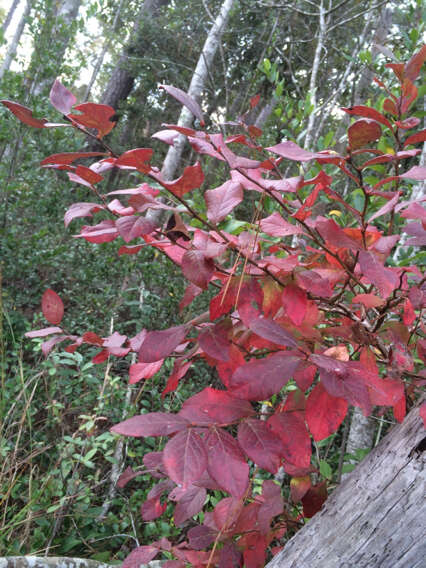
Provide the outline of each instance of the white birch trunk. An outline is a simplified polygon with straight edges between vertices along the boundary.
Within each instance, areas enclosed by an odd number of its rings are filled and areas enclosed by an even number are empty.
[[[197,63],[187,94],[199,102],[208,76],[209,70],[212,64],[220,42],[223,33],[226,27],[230,13],[235,0],[224,0],[219,13],[208,35]],[[162,171],[163,177],[167,180],[172,180],[180,163],[185,141],[184,135],[179,135],[175,140],[174,145],[169,148],[163,164]],[[180,126],[190,127],[192,125],[193,115],[185,106],[181,112],[177,124]]]
[[[31,6],[31,0],[27,0],[25,8],[20,20],[18,24],[14,35],[8,47],[7,52],[0,68],[0,82],[3,78],[4,74],[8,71],[13,60],[16,54],[20,39],[23,33],[28,16],[30,12]]]
[[[425,439],[425,429],[417,407],[411,411],[402,424],[395,426],[376,448],[369,454],[333,493],[322,508],[286,545],[283,550],[268,564],[267,568],[419,568],[425,567],[426,549],[426,523],[425,476],[426,454],[424,450]]]

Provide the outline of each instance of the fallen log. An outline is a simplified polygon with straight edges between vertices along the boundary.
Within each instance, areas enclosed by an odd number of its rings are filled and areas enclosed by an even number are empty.
[[[268,563],[267,568],[424,568],[426,564],[426,434],[417,406],[408,415],[402,424],[394,426],[377,447],[365,458],[333,493],[319,512],[286,544],[285,548]]]

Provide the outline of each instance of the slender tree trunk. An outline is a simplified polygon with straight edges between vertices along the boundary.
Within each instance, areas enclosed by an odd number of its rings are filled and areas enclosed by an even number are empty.
[[[317,109],[317,80],[319,68],[322,52],[325,46],[327,30],[327,26],[323,1],[321,0],[319,7],[319,24],[318,37],[312,68],[310,80],[309,90],[311,97],[312,110],[310,114],[304,142],[304,146],[306,149],[310,149],[312,141],[314,127]]]
[[[62,0],[61,4],[55,4],[54,10],[50,17],[53,18],[53,27],[52,20],[48,21],[45,28],[41,30],[40,37],[41,41],[47,38],[46,44],[35,42],[33,56],[29,68],[33,70],[31,86],[29,90],[31,94],[38,96],[49,91],[56,77],[60,75],[61,68],[66,50],[73,36],[71,28],[77,17],[82,0]]]
[[[224,0],[219,13],[208,35],[197,63],[188,91],[188,95],[199,101],[207,80],[209,70],[212,64],[222,36],[227,24],[234,0]],[[165,158],[162,169],[163,177],[168,180],[172,179],[180,163],[181,158],[185,142],[185,136],[179,135],[175,140],[174,145],[170,147]],[[181,112],[177,124],[188,127],[191,126],[193,119],[192,113],[185,106]]]
[[[101,98],[103,104],[106,104],[116,109],[122,101],[126,100],[133,88],[135,80],[136,73],[129,64],[131,53],[138,41],[141,37],[141,25],[144,20],[154,17],[158,11],[169,3],[169,0],[145,0],[141,7],[137,16],[131,37],[131,41],[125,48],[117,64],[112,73],[108,83]]]
[[[402,424],[396,426],[345,480],[326,502],[324,506],[286,545],[284,549],[268,564],[268,568],[423,568],[426,555],[426,541],[424,537],[426,530],[425,472],[426,454],[424,450],[425,432],[423,423],[417,407],[411,411]]]
[[[112,25],[106,40],[103,44],[102,49],[97,59],[90,79],[85,91],[83,99],[85,101],[87,101],[90,95],[91,90],[96,80],[103,63],[106,54],[110,46],[112,34],[115,32],[118,23],[121,10],[124,0],[120,0],[119,4],[116,11]]]
[[[0,68],[0,81],[2,80],[4,75],[9,69],[12,61],[16,54],[17,49],[29,15],[31,7],[31,0],[27,0],[25,8],[20,20],[18,24],[14,35],[9,46],[5,57]]]
[[[278,98],[273,94],[269,102],[264,105],[257,116],[254,124],[259,128],[263,128],[263,127],[267,120],[274,110],[278,103]]]
[[[11,6],[1,27],[1,30],[4,36],[8,28],[13,17],[15,11],[20,1],[21,0],[14,0]]]

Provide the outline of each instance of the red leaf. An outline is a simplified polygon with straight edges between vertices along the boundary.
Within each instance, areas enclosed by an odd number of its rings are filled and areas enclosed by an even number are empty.
[[[51,289],[47,289],[44,293],[42,297],[42,310],[43,314],[47,321],[53,325],[56,325],[60,323],[63,317],[64,313],[64,306],[62,301],[60,297]]]
[[[143,520],[147,522],[147,521],[151,521],[156,519],[160,517],[165,511],[167,507],[167,502],[161,504],[160,497],[148,499],[141,505],[141,515]]]
[[[140,380],[152,378],[161,368],[163,363],[162,359],[158,361],[153,363],[137,363],[130,366],[129,375],[130,377],[129,384],[134,384],[139,382]]]
[[[224,543],[223,547],[220,551],[218,568],[240,568],[242,561],[242,555],[240,551],[236,547],[233,543]]]
[[[299,502],[311,487],[311,480],[309,475],[299,477],[292,477],[290,481],[290,486],[291,498],[294,504],[295,503]]]
[[[285,308],[287,314],[293,323],[297,326],[301,325],[306,314],[307,306],[307,296],[306,291],[293,284],[289,284],[284,289],[282,295],[282,302]]]
[[[149,492],[147,496],[147,500],[142,504],[141,509],[141,513],[143,520],[148,521],[154,520],[159,517],[163,514],[167,507],[167,503],[161,504],[160,498],[166,491],[170,491],[174,486],[174,483],[170,480],[166,480],[168,481],[163,481],[154,486]]]
[[[319,441],[331,435],[337,430],[347,414],[348,404],[345,399],[333,397],[326,391],[322,383],[318,383],[310,393],[306,405],[306,421],[310,431],[315,441]]]
[[[240,285],[242,279],[238,278],[238,284],[236,289],[233,289],[237,295],[239,289],[238,302],[238,312],[244,324],[249,327],[253,319],[256,319],[260,316],[263,302],[263,292],[258,280],[255,278],[244,278],[242,285]]]
[[[28,332],[27,331],[24,335],[29,338],[44,337],[50,335],[59,333],[62,334],[64,333],[62,329],[58,327],[47,327],[49,328],[45,328]]]
[[[423,64],[426,59],[426,45],[424,44],[417,53],[415,53],[405,65],[404,68],[404,78],[411,80],[409,81],[414,81],[418,76],[420,72],[421,68]]]
[[[210,429],[205,441],[208,455],[208,471],[212,478],[218,483],[221,488],[229,493],[232,497],[239,498],[243,497],[248,488],[249,482],[249,467],[237,442],[229,433],[221,429],[214,428]]]
[[[315,366],[305,362],[302,362],[297,369],[294,374],[294,379],[297,385],[302,391],[306,391],[311,385],[314,379],[317,370]]]
[[[218,325],[205,327],[198,337],[198,341],[201,348],[206,354],[215,359],[225,362],[229,360],[231,342],[230,343],[226,336],[226,330],[221,322]]]
[[[426,140],[426,129],[423,130],[412,135],[406,138],[404,142],[404,147],[411,144],[413,145]]]
[[[382,131],[379,123],[375,120],[362,118],[354,122],[348,129],[349,144],[352,151],[365,147],[369,143],[377,140],[380,138]]]
[[[405,394],[393,407],[393,413],[396,420],[401,423],[404,419],[406,415],[406,401]]]
[[[410,300],[407,298],[404,303],[403,308],[403,323],[407,326],[409,326],[413,324],[416,318],[416,314],[415,314],[413,306]]]
[[[98,183],[105,178],[93,170],[84,166],[78,165],[74,171],[68,173],[69,180],[74,182],[79,183],[88,187],[92,188],[94,184]]]
[[[234,371],[240,366],[245,364],[245,361],[243,355],[239,349],[235,345],[231,344],[229,355],[230,353],[229,361],[225,362],[218,362],[216,366],[220,379],[224,385],[228,388],[229,386],[230,379]]]
[[[189,544],[194,550],[201,550],[208,547],[215,541],[217,534],[216,530],[205,525],[199,525],[189,529],[188,533],[187,533]]]
[[[176,432],[187,429],[189,425],[188,421],[183,417],[179,415],[162,412],[153,412],[132,417],[112,427],[111,431],[122,435],[134,437],[161,436],[167,436]]]
[[[146,173],[150,170],[150,166],[145,162],[149,162],[153,154],[153,150],[149,148],[136,148],[123,153],[116,161],[114,165],[118,167],[135,168],[139,171]]]
[[[159,452],[149,452],[144,455],[142,460],[145,467],[147,471],[152,477],[156,478],[160,478],[165,477],[165,474],[163,460],[163,451]]]
[[[370,223],[375,219],[388,213],[389,213],[394,210],[394,209],[397,204],[401,194],[400,192],[396,192],[396,193],[388,202],[372,215],[371,216],[368,220],[369,224]]]
[[[398,403],[399,400],[404,397],[404,384],[400,381],[387,378],[383,379],[372,373],[367,376],[366,384],[369,392],[371,402],[373,405],[384,406],[393,406]]]
[[[280,438],[284,446],[283,453],[284,459],[292,465],[302,469],[309,468],[311,455],[311,443],[309,435],[306,429],[304,418],[302,412],[284,412],[275,414],[268,420],[268,424],[272,429]]]
[[[251,108],[255,108],[258,104],[260,100],[260,94],[258,94],[254,96],[250,99],[250,104]]]
[[[207,216],[210,222],[216,224],[223,220],[243,199],[243,189],[240,183],[229,180],[217,188],[205,191],[205,199],[207,206]]]
[[[174,521],[176,526],[180,526],[188,519],[196,515],[202,510],[206,497],[207,493],[205,489],[197,486],[192,486],[180,493],[179,498],[175,499],[178,501],[174,511]],[[168,498],[172,499],[171,494]]]
[[[302,499],[304,517],[309,518],[313,517],[321,508],[323,504],[326,500],[328,495],[327,493],[326,482],[321,483],[311,487],[307,492]]]
[[[301,287],[305,289],[312,294],[322,297],[329,298],[333,293],[333,291],[330,282],[324,278],[321,277],[318,273],[313,270],[303,270],[305,271],[295,273],[296,280]]]
[[[238,441],[241,447],[251,460],[260,467],[272,473],[276,473],[279,467],[283,453],[283,445],[279,437],[272,432],[264,420],[249,419],[241,423],[238,429]]]
[[[101,138],[110,132],[115,126],[116,122],[111,120],[115,115],[115,110],[111,107],[107,105],[91,103],[83,103],[74,107],[74,109],[82,113],[79,115],[70,114],[67,116],[78,124],[87,128],[92,128],[98,131],[97,137]]]
[[[137,477],[144,474],[144,472],[142,471],[133,471],[133,470],[129,465],[121,474],[118,479],[116,484],[118,488],[122,489],[123,488],[132,480]]]
[[[144,245],[135,245],[131,246],[121,246],[118,251],[118,255],[120,256],[124,254],[133,255],[131,254],[136,254],[140,250],[142,249]]]
[[[345,111],[347,114],[360,116],[372,119],[388,127],[388,128],[392,128],[392,126],[388,119],[382,114],[380,112],[373,108],[361,105],[357,105],[349,108],[342,107],[341,110]]]
[[[361,302],[365,307],[369,308],[375,308],[383,305],[384,301],[383,299],[378,297],[373,294],[356,294],[352,299],[352,303],[356,304]]]
[[[179,310],[181,313],[183,309],[192,303],[193,300],[202,293],[202,289],[195,285],[191,283],[186,287],[186,288],[182,299],[179,304]]]
[[[263,568],[266,564],[266,555],[267,543],[266,538],[255,532],[244,534],[238,541],[238,545],[243,549],[244,565],[245,568]]]
[[[375,255],[369,252],[363,251],[359,251],[359,263],[363,275],[370,283],[375,285],[379,290],[383,298],[387,298],[399,285],[399,278],[397,274],[389,268],[385,268]]]
[[[264,480],[262,487],[262,494],[261,498],[262,502],[258,512],[258,522],[261,534],[266,534],[270,533],[271,527],[271,520],[275,517],[282,514],[284,510],[284,502],[281,493],[281,487],[271,480]]]
[[[252,406],[247,400],[243,400],[234,396],[226,391],[222,391],[207,387],[200,392],[186,400],[182,406],[179,415],[194,424],[200,425],[223,424],[230,424],[242,418],[251,416],[254,412]]]
[[[292,160],[303,162],[309,161],[313,159],[320,158],[326,158],[327,154],[318,153],[314,153],[303,149],[293,142],[288,140],[271,147],[265,149],[269,151],[277,154],[285,158]]]
[[[367,387],[367,383],[374,380],[374,373],[370,372],[362,363],[355,361],[341,361],[325,355],[318,355],[314,354],[310,356],[310,360],[320,368],[320,375],[324,386],[330,395],[339,398],[344,398],[351,404],[362,407],[365,415],[371,414],[371,402]]]
[[[74,238],[83,238],[89,242],[98,244],[112,241],[118,236],[118,232],[116,228],[113,220],[107,219],[96,225],[92,226],[83,226],[81,230],[79,235],[75,235]]]
[[[170,182],[162,181],[163,186],[170,191],[174,195],[181,197],[190,191],[201,186],[204,180],[204,175],[199,162],[197,162],[192,166],[187,166],[184,170],[182,176],[175,180]]]
[[[291,235],[299,234],[303,232],[298,226],[290,223],[284,220],[282,216],[279,213],[275,212],[274,213],[260,221],[260,225],[261,231],[271,236],[276,237],[283,237]]]
[[[60,153],[51,155],[42,160],[40,164],[41,166],[45,166],[50,164],[59,165],[70,165],[76,160],[80,158],[84,158],[107,155],[105,153],[99,152],[69,152],[65,153]]]
[[[50,94],[50,101],[53,107],[61,113],[61,114],[66,115],[70,113],[73,106],[77,101],[76,97],[64,86],[56,79],[51,89]]]
[[[5,106],[22,122],[26,124],[35,128],[46,128],[47,119],[38,119],[33,116],[33,111],[30,109],[18,103],[6,100],[1,100],[0,102]]]
[[[361,248],[359,244],[348,236],[333,219],[327,219],[321,218],[316,221],[315,227],[326,242],[338,248],[347,248],[357,250]]]
[[[268,318],[259,317],[251,321],[249,328],[257,335],[278,345],[289,347],[297,347],[297,343],[290,333],[285,330],[282,326],[273,320]]]
[[[182,325],[159,331],[152,331],[148,332],[141,346],[139,353],[139,361],[147,363],[155,362],[168,357],[183,340],[186,336],[187,330],[186,326]]]
[[[152,560],[158,553],[159,549],[153,546],[146,545],[148,546],[139,546],[136,548],[127,556],[122,565],[122,568],[140,568],[142,564],[146,564]]]
[[[403,174],[402,174],[398,177],[405,179],[412,179],[417,181],[421,181],[426,180],[426,167],[418,166],[413,166],[412,168]]]
[[[164,90],[179,102],[190,110],[191,113],[200,121],[200,125],[204,126],[205,124],[200,106],[192,97],[180,89],[173,86],[163,84],[158,87]]]
[[[191,366],[193,362],[189,361],[184,364],[182,359],[175,361],[172,374],[169,377],[166,384],[165,388],[161,394],[161,398],[164,398],[167,393],[172,392],[176,390],[180,379],[184,377]]]
[[[134,239],[143,235],[152,233],[156,226],[155,222],[150,219],[140,216],[131,215],[129,216],[125,216],[116,220],[116,226],[120,235],[126,243],[127,243]]]
[[[187,429],[184,431],[180,432],[173,437],[166,445],[163,452],[163,461],[166,472],[173,481],[185,489],[189,487],[194,481],[198,480],[207,467],[207,453],[205,444],[202,438],[192,429]]]
[[[76,218],[85,217],[92,217],[92,213],[95,213],[101,210],[105,209],[105,207],[96,203],[79,202],[72,204],[65,214],[64,219],[65,227],[67,227],[72,220]]]
[[[76,337],[74,336],[62,335],[58,336],[54,336],[42,343],[41,348],[44,357],[47,357],[55,345],[62,342],[67,339],[76,339]]]
[[[187,250],[182,258],[182,271],[185,277],[191,282],[202,289],[207,289],[209,283],[214,273],[215,267],[213,260],[211,258],[207,258],[203,252],[199,250]]]
[[[229,387],[232,393],[244,399],[253,401],[268,400],[273,394],[277,394],[286,383],[290,380],[299,364],[300,360],[298,357],[282,352],[278,352],[258,360],[252,360],[235,371],[229,382]]]

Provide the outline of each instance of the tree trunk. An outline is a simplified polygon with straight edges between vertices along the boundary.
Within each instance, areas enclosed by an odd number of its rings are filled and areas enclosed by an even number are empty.
[[[140,26],[142,21],[146,18],[152,18],[159,9],[169,3],[169,0],[145,0],[138,13],[131,37],[135,38],[124,49],[115,68],[114,69],[107,85],[101,98],[102,103],[117,109],[120,103],[126,99],[132,90],[134,85],[136,74],[129,64],[129,60],[131,53],[137,42],[140,35]]]
[[[317,109],[317,79],[322,52],[325,46],[327,31],[327,24],[325,14],[325,9],[322,0],[321,1],[319,7],[319,22],[318,39],[315,51],[311,74],[310,81],[309,90],[311,97],[312,110],[309,116],[308,124],[304,142],[304,146],[308,151],[311,146],[312,139]]]
[[[18,5],[20,0],[14,0],[9,10],[1,27],[1,30],[4,36],[8,28],[13,17],[15,11]]]
[[[426,516],[425,485],[426,437],[423,423],[417,406],[411,411],[402,424],[395,426],[382,441],[345,480],[326,502],[322,510],[288,542],[284,549],[268,564],[268,568],[423,568],[426,555]]]
[[[29,91],[32,94],[37,96],[49,92],[54,81],[60,74],[63,61],[66,50],[73,36],[71,32],[71,27],[77,17],[82,0],[62,0],[59,4],[55,4],[53,12],[47,17],[45,26],[40,33],[40,44],[35,41],[32,59],[30,65],[32,79]]]
[[[115,14],[111,29],[109,31],[110,35],[106,39],[104,42],[100,53],[96,60],[95,66],[94,66],[91,77],[86,88],[83,98],[83,101],[86,102],[90,96],[91,90],[96,80],[103,63],[106,54],[109,48],[111,42],[111,38],[117,27],[121,10],[124,0],[120,0],[120,1]]]
[[[208,35],[197,63],[188,91],[188,95],[199,101],[207,79],[209,70],[213,62],[222,35],[226,26],[234,0],[224,0],[220,11]],[[175,140],[174,145],[170,147],[165,158],[162,169],[163,176],[167,181],[173,178],[180,162],[186,138],[180,134]],[[181,126],[189,127],[192,125],[193,117],[192,113],[184,106],[180,114],[177,124]]]
[[[9,46],[5,57],[0,68],[0,82],[4,75],[9,69],[12,61],[16,54],[17,48],[25,26],[31,7],[31,0],[27,0],[26,6],[20,20],[18,24],[14,35]]]

